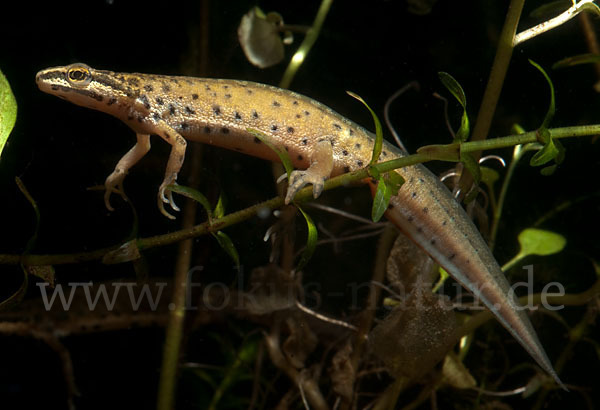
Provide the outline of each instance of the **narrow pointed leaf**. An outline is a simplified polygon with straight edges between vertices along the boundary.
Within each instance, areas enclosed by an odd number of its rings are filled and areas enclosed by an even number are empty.
[[[461,125],[456,135],[454,142],[463,142],[467,140],[470,133],[470,124],[466,109],[466,96],[463,89],[457,81],[449,73],[443,72],[439,72],[438,75],[443,84],[452,94],[456,98],[463,108],[463,113],[461,117]]]
[[[248,132],[257,138],[271,149],[277,154],[285,169],[289,179],[290,175],[293,170],[293,165],[290,158],[288,154],[285,150],[278,148],[272,141],[269,136],[258,131],[254,129],[248,128],[247,129]]]
[[[301,212],[305,219],[307,225],[308,233],[306,246],[302,254],[299,262],[296,269],[298,271],[302,270],[306,265],[311,258],[316,248],[318,236],[317,228],[311,218],[302,208],[298,206],[298,208]]]
[[[230,257],[239,269],[240,263],[239,254],[237,250],[230,237],[222,231],[219,231],[211,234],[215,237],[220,246]]]
[[[369,165],[373,165],[377,163],[382,150],[383,140],[382,128],[381,123],[378,117],[374,111],[370,107],[360,96],[350,91],[346,91],[349,95],[361,102],[370,112],[373,118],[375,126],[376,134],[372,157]]]

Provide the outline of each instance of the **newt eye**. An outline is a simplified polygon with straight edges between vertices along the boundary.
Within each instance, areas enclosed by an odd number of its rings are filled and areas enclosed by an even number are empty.
[[[81,64],[75,64],[71,66],[67,69],[66,77],[69,83],[76,86],[84,86],[90,83],[92,78],[90,70],[88,66]]]

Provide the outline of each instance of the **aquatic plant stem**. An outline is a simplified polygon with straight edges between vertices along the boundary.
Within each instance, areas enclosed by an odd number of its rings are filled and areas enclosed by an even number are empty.
[[[478,141],[485,140],[489,132],[499,98],[514,48],[513,44],[524,3],[524,0],[511,0],[504,25],[499,40],[498,46],[488,81],[472,133],[470,141]],[[463,172],[459,182],[459,188],[461,193],[460,200],[468,193],[473,182],[473,178],[469,172]],[[474,156],[476,160],[480,157],[480,153],[476,152]]]
[[[187,239],[218,231],[253,217],[260,211],[267,209],[276,209],[283,206],[283,198],[276,197],[250,207],[211,221],[212,223],[206,222],[187,229],[183,229],[179,231],[136,240],[136,244],[140,250],[171,244]],[[50,265],[78,263],[102,259],[104,255],[118,248],[121,244],[88,252],[65,254],[41,255],[28,255],[0,254],[0,264],[17,264],[22,261],[25,265]],[[535,131],[482,141],[462,143],[459,148],[463,152],[470,152],[510,147],[515,145],[536,142],[538,137]],[[548,131],[553,139],[588,136],[600,134],[600,124],[570,127],[550,129]],[[382,173],[403,167],[434,160],[431,156],[424,154],[416,154],[377,164],[372,166]],[[366,168],[332,178],[326,181],[323,190],[327,190],[356,183],[369,177],[369,169]],[[306,187],[299,191],[295,198],[296,203],[313,199],[312,187]],[[454,144],[436,146],[449,152],[456,152]]]
[[[312,26],[308,31],[303,41],[291,60],[285,72],[279,85],[282,88],[289,88],[290,85],[297,71],[308,53],[318,38],[321,28],[324,22],[333,1],[334,0],[322,0],[321,4],[314,22]]]

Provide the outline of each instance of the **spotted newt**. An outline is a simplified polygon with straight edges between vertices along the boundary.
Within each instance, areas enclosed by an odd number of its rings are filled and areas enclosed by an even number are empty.
[[[246,130],[254,129],[268,136],[278,148],[286,150],[297,170],[291,176],[286,202],[304,185],[312,183],[314,195],[320,194],[325,178],[362,168],[368,164],[373,153],[374,137],[371,133],[325,106],[300,94],[270,86],[245,81],[142,74],[119,73],[95,69],[81,63],[45,69],[36,74],[36,82],[41,90],[82,106],[108,113],[120,119],[137,133],[137,144],[122,158],[106,181],[105,204],[111,210],[109,199],[112,192],[123,194],[123,180],[128,170],[150,150],[150,134],[158,135],[172,146],[165,173],[158,195],[159,208],[169,219],[174,217],[163,208],[163,202],[178,210],[167,187],[175,182],[184,159],[187,140],[211,144],[273,161],[279,160],[275,152]],[[476,228],[446,187],[421,164],[398,170],[406,182],[391,200],[386,216],[459,282],[481,300],[545,371],[563,387],[546,354],[527,315],[518,302],[499,266]],[[386,142],[379,160],[390,160],[407,154]]]

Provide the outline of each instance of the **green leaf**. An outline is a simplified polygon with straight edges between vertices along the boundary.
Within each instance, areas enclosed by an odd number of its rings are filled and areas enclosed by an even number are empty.
[[[302,254],[296,270],[299,271],[303,269],[311,258],[316,248],[317,241],[318,235],[317,229],[314,223],[310,217],[302,208],[298,206],[298,208],[301,212],[305,219],[307,225],[308,233],[307,242],[304,250]]]
[[[17,111],[17,104],[8,82],[1,70],[0,71],[0,157],[1,157],[3,149],[12,130],[16,121]]]
[[[527,228],[520,233],[518,237],[520,248],[518,254],[505,264],[502,268],[503,271],[507,271],[529,255],[538,255],[545,256],[557,253],[563,250],[566,244],[566,239],[561,235],[550,231],[533,228]]]
[[[549,107],[543,122],[539,129],[547,129],[555,113],[555,94],[553,84],[550,78],[542,67],[530,59],[529,63],[539,70],[545,78],[549,86],[550,90],[550,102]]]
[[[535,153],[532,157],[530,161],[530,166],[538,166],[543,165],[551,161],[557,157],[559,153],[559,151],[555,145],[553,140],[551,140],[544,145],[542,149]]]
[[[369,165],[373,165],[377,163],[382,150],[383,142],[383,136],[381,123],[378,117],[374,111],[370,107],[361,97],[354,93],[350,91],[346,91],[348,95],[349,95],[361,102],[370,112],[373,118],[375,126],[376,134],[372,157]]]
[[[554,254],[562,251],[566,244],[566,239],[561,235],[550,231],[533,228],[527,228],[519,234],[518,238],[521,248],[520,253],[525,256],[530,255],[539,255],[544,256]]]
[[[293,170],[293,165],[290,158],[288,154],[284,149],[280,149],[277,145],[273,143],[269,136],[251,128],[247,128],[247,132],[248,132],[257,138],[266,145],[277,154],[285,169],[289,180],[289,177]]]
[[[202,205],[208,215],[209,219],[213,219],[212,207],[210,203],[206,197],[198,191],[192,188],[180,185],[169,185],[167,188],[173,192],[177,193],[184,196],[194,200]]]
[[[225,212],[224,199],[222,194],[220,194],[217,203],[213,212],[213,215],[216,219],[221,218],[225,215]]]
[[[405,181],[403,177],[398,172],[392,171],[380,176],[377,180],[377,188],[374,197],[372,208],[372,215],[371,217],[374,222],[378,222],[381,218],[388,208],[391,197],[397,195],[400,188]]]
[[[417,148],[417,153],[426,155],[431,158],[437,160],[456,162],[460,160],[460,143],[452,143],[454,144],[439,145],[437,144],[424,146],[418,149]]]
[[[463,113],[461,119],[461,125],[455,137],[455,142],[463,142],[467,140],[470,133],[470,124],[466,109],[466,96],[463,89],[460,85],[449,73],[443,72],[439,72],[438,75],[443,84],[453,95],[456,98],[463,108]]]
[[[578,65],[585,64],[595,64],[600,62],[600,55],[596,54],[588,53],[586,54],[582,54],[568,57],[557,62],[551,67],[554,69],[559,69]]]
[[[481,172],[479,164],[474,158],[471,153],[461,153],[461,161],[473,177],[474,179],[474,184],[477,185],[481,182]]]
[[[481,179],[488,187],[492,188],[495,183],[499,180],[499,173],[495,170],[488,167],[480,167],[481,175]]]
[[[392,195],[391,191],[388,186],[385,182],[383,177],[380,177],[378,180],[376,192],[374,196],[372,208],[372,215],[371,217],[374,222],[378,222],[384,214],[388,207],[390,199]]]
[[[240,266],[239,254],[232,241],[228,235],[221,231],[216,232],[212,233],[213,237],[216,239],[220,246],[231,258],[234,262],[237,268],[241,267]]]

